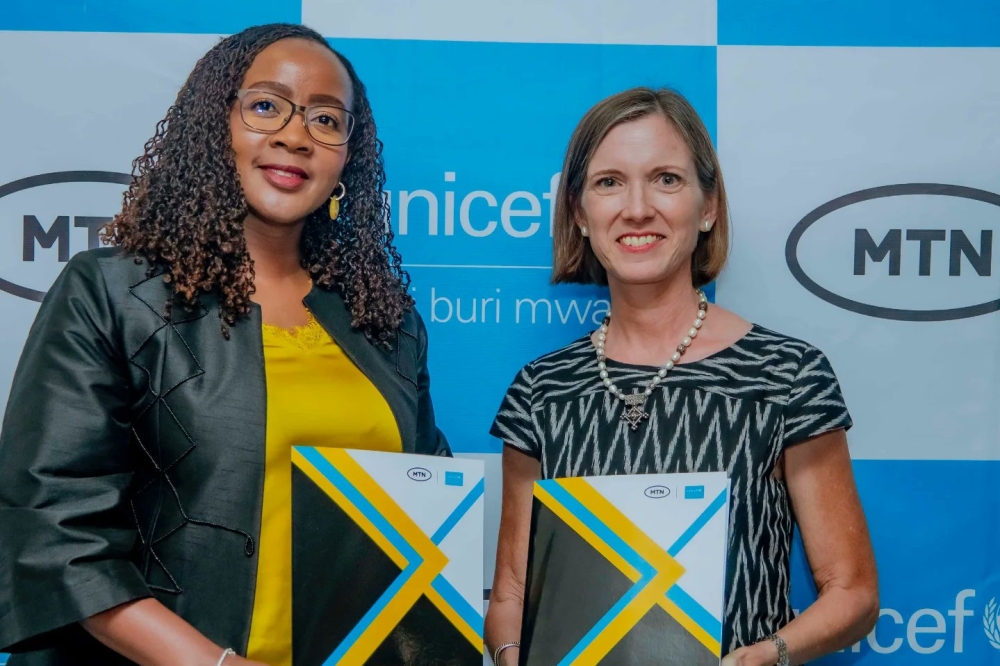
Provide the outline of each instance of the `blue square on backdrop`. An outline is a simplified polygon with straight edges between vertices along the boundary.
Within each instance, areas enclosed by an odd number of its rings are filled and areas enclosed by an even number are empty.
[[[657,46],[460,42],[402,40],[330,39],[331,45],[351,61],[368,91],[384,153],[393,231],[406,264],[512,264],[542,266],[551,264],[550,213],[553,175],[560,172],[570,134],[585,112],[600,99],[634,86],[672,87],[691,100],[714,139],[717,123],[716,48],[700,46]]]
[[[67,32],[111,32],[229,34],[238,32],[250,26],[275,22],[301,23],[301,0],[243,0],[239,3],[221,0],[68,0],[50,0],[45,2],[7,2],[0,13],[0,30],[58,31]]]
[[[601,324],[596,302],[607,295],[601,288],[572,285],[549,286],[552,260],[551,205],[568,140],[576,124],[593,103],[633,86],[672,87],[691,100],[713,138],[716,132],[717,68],[716,47],[334,39],[330,43],[353,63],[368,91],[384,152],[395,242],[412,279],[411,293],[428,328],[430,343],[428,358],[436,419],[440,428],[458,443],[455,452],[500,452],[500,443],[489,435],[490,424],[513,376],[524,363],[564,345]],[[473,368],[477,381],[468,381]]]
[[[460,487],[464,485],[464,474],[461,472],[446,471],[445,476],[445,485],[450,486],[456,486]]]
[[[1000,538],[997,528],[1000,509],[996,493],[981,491],[1000,487],[1000,461],[920,460],[854,460],[853,469],[880,573],[879,590],[881,613],[873,633],[852,647],[822,659],[816,666],[915,666],[983,666],[998,663],[998,650],[992,643],[987,621],[996,621],[1000,596],[1000,570],[996,565]],[[803,610],[817,598],[816,588],[800,535],[796,532],[792,558],[792,608]],[[934,626],[930,618],[941,618],[938,631],[922,634],[907,630],[912,627]],[[969,489],[979,489],[974,497]]]
[[[931,0],[718,0],[718,41],[720,45],[922,47],[981,47],[1000,46],[1000,3],[995,0],[955,0],[947,3]]]
[[[685,488],[684,495],[685,499],[705,499],[705,487],[701,485],[697,486],[686,486]]]

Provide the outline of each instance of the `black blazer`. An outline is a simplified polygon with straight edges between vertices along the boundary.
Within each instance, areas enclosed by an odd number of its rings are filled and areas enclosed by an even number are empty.
[[[79,626],[78,621],[130,600],[154,596],[218,644],[245,653],[254,597],[264,477],[266,396],[260,309],[232,327],[230,341],[222,336],[217,301],[207,297],[194,313],[175,308],[170,320],[163,316],[170,291],[161,276],[146,277],[146,266],[112,248],[83,252],[71,260],[44,299],[16,370],[0,437],[0,651],[15,652],[9,666],[113,665],[131,663],[105,649]],[[350,326],[349,312],[338,293],[314,287],[303,303],[385,397],[397,422],[404,452],[450,456],[448,445],[436,426],[429,391],[426,330],[415,310],[407,315],[388,351],[377,348]]]

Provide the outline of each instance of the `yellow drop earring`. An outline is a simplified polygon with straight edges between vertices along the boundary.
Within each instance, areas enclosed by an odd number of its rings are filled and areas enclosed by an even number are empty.
[[[339,195],[335,194],[331,197],[329,205],[329,215],[332,220],[336,220],[339,214],[340,206],[340,202],[346,194],[346,187],[343,182],[339,182],[337,187],[340,189]]]

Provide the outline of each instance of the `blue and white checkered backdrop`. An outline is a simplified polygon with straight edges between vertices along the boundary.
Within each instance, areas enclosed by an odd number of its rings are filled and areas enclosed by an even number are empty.
[[[607,296],[595,288],[549,287],[552,201],[568,136],[585,109],[608,94],[637,84],[674,86],[693,101],[717,141],[731,199],[735,243],[731,264],[715,286],[717,302],[762,325],[808,340],[829,354],[857,424],[849,436],[859,487],[871,527],[881,575],[882,617],[868,638],[823,664],[1000,664],[1000,440],[1000,268],[993,236],[1000,220],[1000,5],[997,0],[553,0],[242,0],[5,0],[0,8],[0,137],[0,406],[40,297],[70,255],[94,244],[93,218],[108,218],[119,208],[123,181],[76,174],[14,184],[23,178],[63,172],[127,172],[197,58],[220,38],[250,25],[277,21],[302,22],[320,31],[353,61],[368,87],[385,150],[394,227],[431,340],[433,395],[441,425],[458,453],[488,460],[487,580],[491,579],[498,509],[500,444],[486,432],[507,384],[521,364],[594,328]],[[804,558],[797,556],[793,591],[799,609],[814,595]]]

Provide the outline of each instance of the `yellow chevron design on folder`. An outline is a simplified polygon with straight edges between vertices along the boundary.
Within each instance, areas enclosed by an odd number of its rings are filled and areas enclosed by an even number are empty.
[[[363,621],[326,663],[341,666],[362,666],[389,635],[399,622],[422,596],[426,596],[480,653],[484,650],[481,635],[435,588],[433,583],[448,563],[448,558],[432,540],[345,450],[330,448],[301,449],[294,447],[291,461],[337,504],[390,558],[403,571],[390,589],[392,593],[368,621]],[[324,462],[340,474],[332,474],[326,466]]]
[[[586,666],[599,663],[651,608],[659,606],[715,655],[721,653],[721,643],[666,596],[685,572],[683,567],[582,477],[544,480],[534,485],[534,496],[626,576],[636,584],[611,611],[567,656],[558,666]]]

